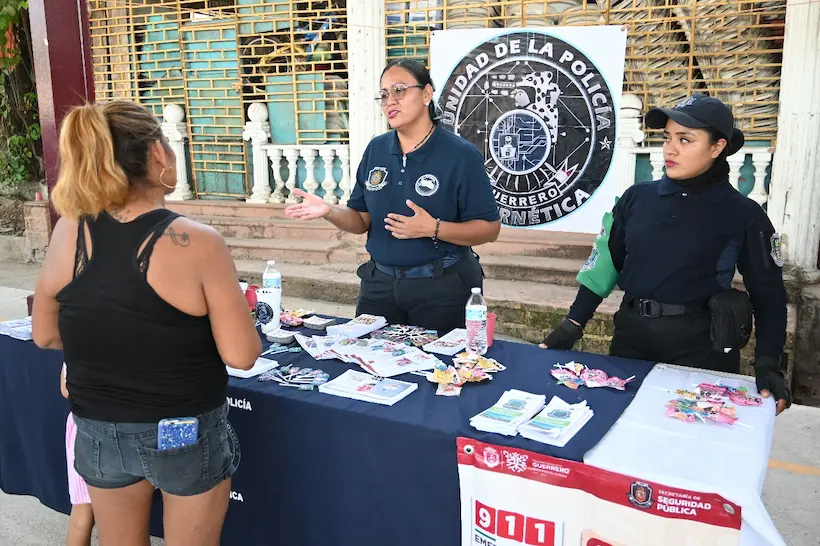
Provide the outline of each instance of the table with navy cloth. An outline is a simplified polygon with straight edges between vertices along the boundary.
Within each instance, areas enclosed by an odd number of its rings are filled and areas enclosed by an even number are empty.
[[[435,396],[436,385],[410,373],[396,378],[419,383],[419,389],[391,407],[281,386],[272,382],[231,378],[228,385],[229,419],[241,440],[241,464],[233,479],[230,506],[223,531],[222,545],[333,546],[382,546],[455,545],[460,543],[460,510],[456,442],[459,435],[578,461],[604,437],[629,405],[652,363],[584,353],[548,351],[529,345],[496,341],[487,354],[508,367],[488,381],[466,385],[459,397]],[[33,343],[0,336],[0,489],[10,494],[32,495],[51,508],[66,513],[70,510],[67,486],[64,440],[68,404],[58,391],[62,352],[38,349]],[[469,418],[492,405],[507,388],[545,394],[548,401],[555,394],[570,404],[586,399],[596,414],[563,449],[524,439],[480,432],[470,427]],[[548,371],[552,365],[574,360],[623,378],[637,376],[624,392],[606,388],[572,390],[557,384]],[[314,361],[304,352],[271,356],[282,364],[323,369],[333,378],[353,366],[334,360]],[[152,514],[152,534],[162,536],[159,493]]]

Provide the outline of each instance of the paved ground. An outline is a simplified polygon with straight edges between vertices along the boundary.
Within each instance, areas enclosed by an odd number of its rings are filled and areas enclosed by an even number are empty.
[[[774,522],[788,546],[817,546],[820,533],[820,518],[817,513],[820,502],[820,408],[794,406],[777,419],[771,458],[764,491],[763,499]],[[9,496],[0,492],[0,545],[29,546],[54,546],[65,543],[66,517],[42,506],[36,499]],[[22,317],[26,314],[25,298],[33,288],[38,270],[37,266],[14,264],[0,262],[0,320]],[[352,316],[354,310],[349,306],[307,301],[288,301],[291,306],[310,308],[320,313],[341,316]],[[160,545],[162,541],[156,540],[151,544]]]

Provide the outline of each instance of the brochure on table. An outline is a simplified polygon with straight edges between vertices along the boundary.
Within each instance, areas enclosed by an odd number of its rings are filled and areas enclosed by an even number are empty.
[[[407,396],[419,387],[416,383],[390,379],[378,378],[370,374],[353,370],[348,370],[335,379],[319,386],[319,392],[347,398],[391,406]]]

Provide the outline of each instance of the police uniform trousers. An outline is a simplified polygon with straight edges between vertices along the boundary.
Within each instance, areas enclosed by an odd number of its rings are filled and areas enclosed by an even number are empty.
[[[644,316],[639,309],[633,308],[624,302],[614,316],[614,332],[609,355],[731,373],[739,373],[740,353],[736,349],[729,353],[718,352],[714,349],[710,338],[711,316],[707,309],[694,311],[675,316]]]
[[[483,272],[477,257],[469,251],[461,260],[447,268],[439,264],[428,266],[430,275],[419,277],[417,271],[422,268],[411,268],[406,270],[409,275],[405,276],[399,267],[390,275],[372,261],[360,265],[357,272],[361,282],[356,314],[370,314],[385,317],[389,324],[411,325],[437,330],[440,336],[454,329],[465,327],[465,308],[473,287],[483,288]]]

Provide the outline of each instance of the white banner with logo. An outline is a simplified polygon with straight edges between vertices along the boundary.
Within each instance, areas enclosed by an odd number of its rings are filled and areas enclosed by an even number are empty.
[[[613,162],[623,78],[627,31],[623,26],[593,26],[513,29],[478,29],[435,31],[431,40],[431,73],[437,89],[442,125],[473,143],[484,156],[503,226],[597,234],[603,214],[614,206],[619,184],[609,176]]]
[[[741,508],[718,495],[668,487],[575,462],[567,461],[517,449],[487,444],[466,438],[458,438],[458,458],[461,502],[462,546],[694,546],[739,546],[741,533]]]

